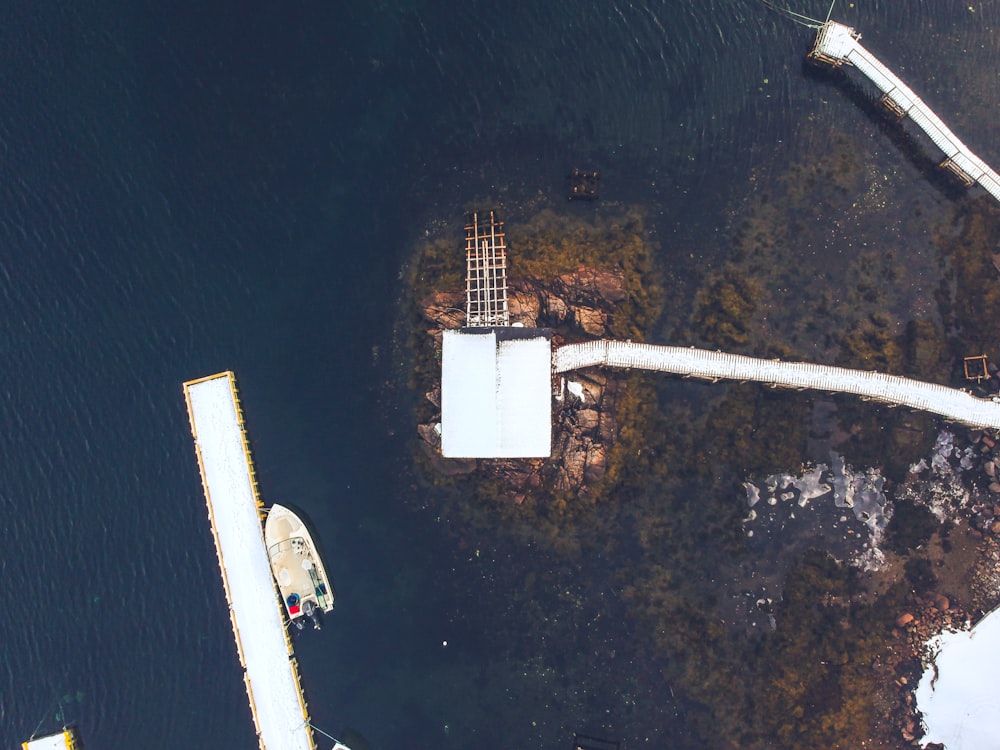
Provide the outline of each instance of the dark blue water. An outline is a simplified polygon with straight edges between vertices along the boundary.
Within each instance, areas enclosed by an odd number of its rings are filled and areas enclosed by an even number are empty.
[[[750,0],[691,3],[366,3],[38,1],[0,9],[0,506],[4,542],[0,547],[0,746],[14,747],[60,704],[93,749],[251,748],[255,741],[224,602],[181,392],[181,381],[229,368],[238,376],[261,486],[268,500],[293,503],[310,514],[338,585],[338,609],[324,632],[297,646],[314,722],[331,732],[354,726],[380,748],[548,746],[590,726],[655,746],[684,737],[684,714],[663,696],[631,690],[642,664],[614,666],[595,653],[592,683],[568,689],[557,680],[562,652],[593,644],[548,638],[518,606],[501,629],[485,620],[521,594],[506,589],[503,550],[472,559],[409,494],[406,470],[413,446],[394,336],[401,269],[426,224],[461,220],[461,209],[474,199],[517,208],[533,194],[559,195],[568,165],[599,165],[612,200],[650,206],[665,255],[683,274],[725,252],[703,239],[725,224],[733,199],[818,144],[803,123],[823,117],[872,136],[872,159],[924,201],[948,203],[838,89],[805,76],[801,65],[811,34]],[[871,3],[839,13],[989,161],[1000,132],[982,117],[996,91],[976,76],[998,62],[988,40],[1000,17],[996,5],[927,2]],[[514,667],[496,661],[501,633],[537,655]],[[594,591],[574,591],[589,612],[603,606]],[[945,46],[950,58],[942,67],[925,50]],[[799,11],[822,17],[826,4],[809,3]],[[629,638],[626,626],[601,638]],[[975,107],[962,95],[975,85]]]

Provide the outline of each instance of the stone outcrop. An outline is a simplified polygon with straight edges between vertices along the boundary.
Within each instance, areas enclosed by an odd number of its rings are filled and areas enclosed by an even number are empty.
[[[433,325],[438,333],[442,330],[462,327],[465,323],[465,295],[461,292],[436,292],[421,302],[422,313],[424,318]]]

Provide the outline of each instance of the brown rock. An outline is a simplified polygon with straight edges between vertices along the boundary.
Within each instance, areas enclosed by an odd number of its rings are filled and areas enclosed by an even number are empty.
[[[583,482],[584,474],[587,463],[587,448],[575,443],[563,453],[561,469],[557,475],[555,483],[555,488],[560,491],[571,491],[579,489]]]
[[[913,622],[915,618],[911,613],[905,613],[896,618],[896,627],[903,627]]]
[[[995,521],[991,523],[989,528],[991,533],[995,535],[1000,535],[1000,521]]]
[[[593,368],[577,373],[580,380],[584,381],[588,381],[592,383],[603,387],[608,384],[608,375],[599,370]]]
[[[508,304],[511,322],[521,323],[527,327],[537,327],[539,314],[541,309],[541,302],[537,294],[511,290],[508,297]]]
[[[950,602],[947,596],[941,594],[936,595],[934,600],[935,606],[938,610],[945,611],[949,610],[950,606]]]
[[[592,444],[588,451],[587,458],[587,462],[584,473],[585,480],[589,483],[593,483],[598,481],[606,474],[607,456],[605,445],[597,444]]]
[[[627,300],[624,282],[624,273],[620,270],[608,270],[580,267],[575,271],[562,274],[555,279],[552,286],[565,299],[571,302],[595,305],[603,303],[606,308]]]
[[[573,307],[573,313],[574,323],[589,335],[597,337],[603,336],[606,331],[607,316],[604,312],[590,307],[582,306]]]
[[[449,476],[470,473],[476,470],[478,465],[477,459],[460,459],[446,458],[442,457],[439,448],[424,440],[419,443],[424,453],[429,459],[435,471],[445,476]]]
[[[582,386],[584,394],[583,399],[583,404],[594,405],[600,404],[603,398],[604,392],[604,388],[590,379],[580,378],[573,378]]]
[[[600,415],[598,411],[594,409],[580,409],[576,415],[576,421],[579,428],[583,430],[591,430],[598,426],[600,419]]]
[[[995,494],[1000,494],[1000,483],[996,482],[991,482],[988,487],[989,491]]]
[[[437,292],[424,300],[421,305],[424,317],[441,328],[449,329],[458,328],[465,324],[465,295],[460,292]]]
[[[552,321],[560,323],[565,321],[569,313],[569,309],[565,301],[556,295],[550,294],[546,294],[544,301],[544,309],[546,314]]]
[[[440,448],[441,439],[436,429],[436,426],[432,424],[421,424],[417,426],[418,434],[425,443],[435,448]]]

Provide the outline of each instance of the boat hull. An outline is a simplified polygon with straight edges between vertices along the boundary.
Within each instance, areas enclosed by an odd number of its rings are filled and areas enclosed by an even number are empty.
[[[264,535],[271,567],[288,618],[293,621],[303,617],[313,608],[326,613],[334,609],[334,592],[315,544],[306,526],[294,512],[282,505],[274,505],[269,510],[265,524]]]

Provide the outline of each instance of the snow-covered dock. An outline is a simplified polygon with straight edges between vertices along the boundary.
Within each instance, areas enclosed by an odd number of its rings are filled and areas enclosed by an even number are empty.
[[[934,413],[954,421],[975,427],[1000,428],[1000,402],[975,397],[964,391],[935,384],[886,374],[822,365],[763,359],[698,349],[601,340],[558,347],[553,356],[554,371],[558,373],[586,367],[602,366],[660,371],[711,380],[725,379],[760,382],[765,384],[796,389],[811,389],[848,393],[881,402]]]
[[[942,164],[969,185],[978,183],[995,198],[1000,200],[1000,176],[985,162],[970,150],[916,94],[886,66],[860,44],[860,35],[855,29],[835,21],[828,21],[818,29],[815,45],[809,55],[810,59],[836,67],[846,63],[854,66],[883,93],[883,103],[900,117],[908,115],[944,153],[946,158]]]
[[[233,374],[227,372],[184,383],[184,391],[225,593],[259,744],[262,750],[316,750],[296,663],[281,611],[265,547],[260,514],[262,506],[258,493]]]

